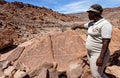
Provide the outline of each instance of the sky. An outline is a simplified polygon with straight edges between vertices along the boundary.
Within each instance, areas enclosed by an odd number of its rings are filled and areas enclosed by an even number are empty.
[[[72,13],[76,13],[85,12],[89,7],[90,6],[93,4],[99,4],[104,8],[109,8],[120,7],[120,0],[4,0],[8,2],[12,2],[16,1],[25,3],[30,4],[41,7],[45,7],[49,9],[53,9],[51,10],[56,11],[60,13],[67,14]]]

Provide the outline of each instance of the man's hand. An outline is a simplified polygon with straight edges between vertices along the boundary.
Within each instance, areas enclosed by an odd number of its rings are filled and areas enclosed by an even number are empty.
[[[96,65],[99,66],[103,66],[103,60],[104,62],[103,58],[99,57],[96,62]]]
[[[78,27],[74,26],[70,28],[72,29],[73,30],[74,30]]]
[[[103,39],[103,44],[100,56],[99,57],[96,62],[97,67],[98,66],[102,66],[103,64],[103,63],[105,56],[106,52],[107,52],[110,41],[110,39]]]

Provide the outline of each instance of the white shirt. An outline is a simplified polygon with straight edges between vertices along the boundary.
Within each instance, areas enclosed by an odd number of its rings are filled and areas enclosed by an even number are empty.
[[[106,20],[106,19],[102,18],[104,19],[101,19],[98,21],[94,23],[92,22],[90,22],[84,25],[87,29],[88,27],[88,36],[86,42],[86,48],[91,51],[100,52],[101,52],[102,46],[102,40],[103,38],[107,38],[111,39],[112,35],[112,25],[110,24],[111,23]]]

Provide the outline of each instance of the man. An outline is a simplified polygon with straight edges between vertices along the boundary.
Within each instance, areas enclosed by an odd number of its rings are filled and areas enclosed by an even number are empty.
[[[103,72],[109,59],[109,54],[110,52],[108,46],[109,48],[109,44],[112,36],[112,26],[106,19],[101,16],[101,15],[103,11],[103,10],[102,6],[98,4],[93,4],[95,5],[91,5],[89,9],[87,11],[90,22],[87,23],[82,25],[72,27],[73,31],[74,30],[77,28],[81,28],[88,29],[88,36],[86,42],[86,48],[88,52],[87,56],[90,63],[90,68],[93,78],[110,78],[106,76],[108,75],[104,75],[106,74]]]

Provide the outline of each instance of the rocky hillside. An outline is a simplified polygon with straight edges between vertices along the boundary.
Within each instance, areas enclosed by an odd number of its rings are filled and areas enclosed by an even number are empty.
[[[39,35],[48,34],[50,32],[58,31],[59,32],[64,31],[69,28],[75,24],[80,24],[87,21],[88,20],[87,15],[86,13],[70,14],[61,14],[50,9],[43,7],[34,6],[29,4],[25,4],[21,2],[7,2],[3,0],[0,0],[0,30],[4,32],[7,31],[8,31],[9,35],[8,37],[12,38],[14,42],[13,44],[18,45],[37,36]],[[111,22],[115,27],[120,26],[120,17],[119,13],[120,13],[119,7],[117,8],[107,8],[105,9],[103,14],[107,19],[111,21]],[[6,35],[5,33],[4,35]],[[9,33],[10,32],[12,33]]]
[[[52,26],[53,30],[52,30],[53,32],[55,28],[55,31],[60,31],[67,26],[69,26],[64,23],[69,22],[73,22],[79,20],[77,17],[63,14],[61,14],[52,10],[53,9],[49,9],[44,7],[39,7],[28,4],[25,4],[21,2],[7,2],[3,0],[0,0],[0,27],[1,31],[3,29],[11,30],[13,32],[14,30],[14,41],[16,42],[13,42],[17,45],[36,36],[38,34],[43,34],[48,33],[51,29]],[[12,36],[12,33],[11,34]]]

